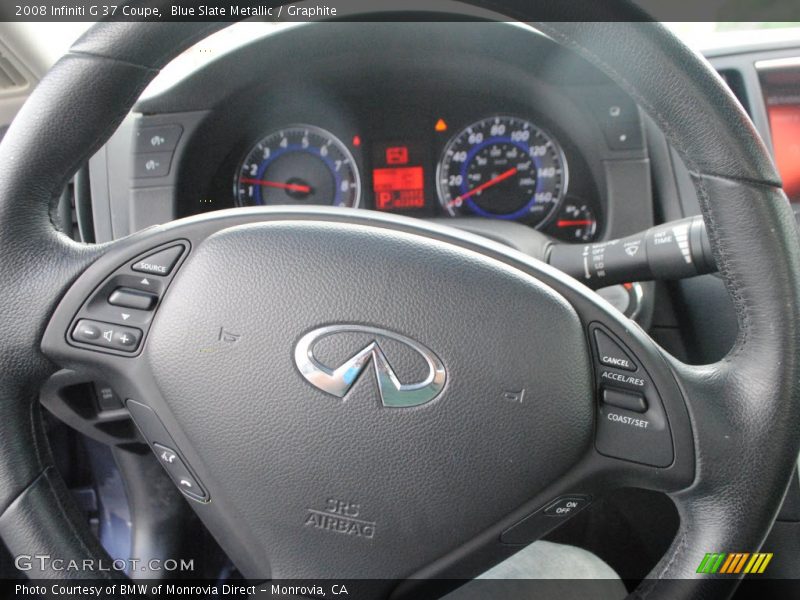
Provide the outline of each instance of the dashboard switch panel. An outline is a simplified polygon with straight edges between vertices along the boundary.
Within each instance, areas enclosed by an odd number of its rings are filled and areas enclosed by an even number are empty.
[[[180,125],[174,124],[172,125],[166,125],[142,127],[136,131],[136,153],[170,152],[174,150],[183,132],[183,128]]]
[[[144,178],[163,177],[169,174],[172,157],[172,153],[159,152],[154,153],[134,155],[134,177],[139,178]]]
[[[607,143],[610,149],[619,151],[641,149],[643,146],[643,139],[641,125],[637,122],[632,122],[628,123],[622,122],[623,123],[604,124],[603,131]]]

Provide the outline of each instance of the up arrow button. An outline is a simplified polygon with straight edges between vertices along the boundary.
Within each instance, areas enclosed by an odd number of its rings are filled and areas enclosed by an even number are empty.
[[[134,263],[131,268],[135,271],[146,273],[150,275],[165,276],[169,275],[172,269],[183,251],[183,246],[173,246],[150,255]]]

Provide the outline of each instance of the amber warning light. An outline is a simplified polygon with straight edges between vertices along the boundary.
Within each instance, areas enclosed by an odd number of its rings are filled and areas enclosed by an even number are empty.
[[[411,167],[373,169],[373,189],[375,193],[376,209],[381,210],[395,210],[423,208],[425,204],[424,197],[424,178],[423,167],[419,166]]]

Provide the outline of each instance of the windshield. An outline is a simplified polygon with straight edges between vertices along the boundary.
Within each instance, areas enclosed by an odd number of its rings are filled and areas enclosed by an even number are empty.
[[[800,35],[800,22],[673,22],[664,24],[669,28],[689,46],[699,51],[723,48],[731,46],[754,45],[770,43],[778,43],[782,41],[797,40]]]

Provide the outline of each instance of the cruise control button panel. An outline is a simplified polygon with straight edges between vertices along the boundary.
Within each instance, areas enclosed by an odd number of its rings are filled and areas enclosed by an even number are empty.
[[[669,467],[674,459],[674,450],[670,428],[660,395],[647,371],[631,350],[604,326],[598,323],[591,323],[589,337],[592,342],[596,376],[597,420],[595,447],[599,453],[607,456],[657,467]]]
[[[65,337],[71,345],[123,356],[131,356],[140,352],[161,299],[166,291],[177,269],[189,252],[189,242],[182,240],[177,240],[153,249],[125,263],[112,273],[91,293],[75,316]]]

